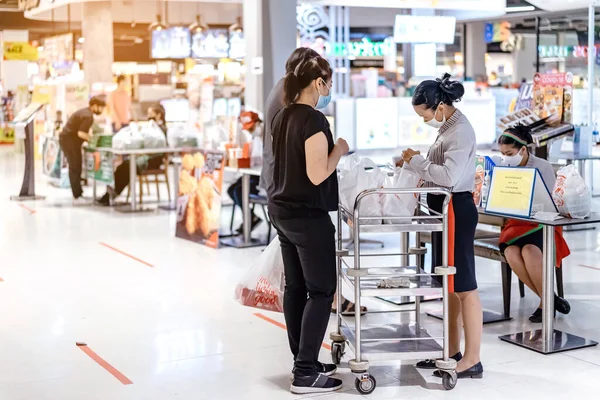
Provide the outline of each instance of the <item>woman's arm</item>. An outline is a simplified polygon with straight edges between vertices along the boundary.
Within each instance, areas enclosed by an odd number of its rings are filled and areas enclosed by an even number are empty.
[[[421,154],[413,156],[409,163],[413,170],[418,174],[420,178],[438,185],[448,187],[453,187],[458,183],[463,174],[468,163],[473,162],[471,152],[475,138],[470,135],[465,133],[458,132],[455,136],[455,140],[447,140],[445,144],[446,148],[443,165],[437,165],[426,159]]]
[[[348,145],[344,139],[338,139],[331,153],[328,153],[328,143],[327,138],[323,132],[319,132],[312,136],[305,141],[306,167],[306,173],[311,182],[316,186],[320,185],[324,181],[335,171],[342,156],[349,151]]]

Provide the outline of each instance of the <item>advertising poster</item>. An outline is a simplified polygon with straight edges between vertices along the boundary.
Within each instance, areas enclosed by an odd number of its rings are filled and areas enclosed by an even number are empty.
[[[398,145],[398,104],[396,98],[382,98],[380,99],[357,99],[356,104],[356,122],[357,132],[356,143],[358,149],[383,149],[390,148],[395,149]]]
[[[42,152],[42,160],[43,174],[47,176],[53,185],[63,188],[68,188],[70,185],[68,174],[68,167],[66,159],[62,153],[58,140],[55,138],[48,137],[44,140]]]
[[[185,155],[182,160],[177,201],[177,212],[176,237],[203,244],[212,248],[217,248],[219,244],[219,235],[221,204],[221,197],[225,160],[224,152],[216,151],[204,151]]]
[[[518,111],[524,109],[532,109],[533,91],[533,83],[522,83],[519,89],[517,100],[515,106],[514,111]]]
[[[107,152],[91,152],[86,154],[86,170],[88,179],[94,179],[98,182],[104,182],[102,183],[112,184],[114,180],[114,159],[112,154]]]
[[[423,118],[416,116],[400,116],[399,119],[400,144],[404,146],[429,145],[434,142],[438,134],[438,130],[427,125],[423,122]]]
[[[571,72],[564,73],[542,74],[538,73],[534,76],[533,99],[533,111],[541,118],[550,117],[551,120],[560,122],[571,123],[573,112],[573,104],[572,100],[573,94],[573,76]]]

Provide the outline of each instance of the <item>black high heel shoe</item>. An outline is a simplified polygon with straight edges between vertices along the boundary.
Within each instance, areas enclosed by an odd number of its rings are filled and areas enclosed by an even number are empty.
[[[481,362],[477,363],[468,369],[461,372],[457,373],[457,378],[460,379],[470,378],[473,379],[479,379],[483,378],[483,374],[484,370]],[[433,376],[440,378],[442,377],[440,372],[441,371],[438,370],[434,371]]]

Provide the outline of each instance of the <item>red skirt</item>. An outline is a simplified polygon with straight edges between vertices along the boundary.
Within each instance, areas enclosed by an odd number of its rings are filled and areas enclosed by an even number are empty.
[[[500,240],[499,242],[509,245],[519,239],[540,229],[541,229],[541,225],[534,223],[524,221],[509,219],[507,223],[501,231]],[[563,259],[570,255],[570,250],[562,234],[562,227],[555,227],[555,256],[556,266],[560,267]]]

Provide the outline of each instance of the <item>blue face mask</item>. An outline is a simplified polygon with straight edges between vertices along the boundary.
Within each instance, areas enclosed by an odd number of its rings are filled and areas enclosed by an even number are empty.
[[[319,93],[319,96],[318,101],[315,107],[315,108],[319,110],[323,109],[327,107],[331,101],[332,96],[331,89],[330,87],[329,89],[329,94],[326,96],[324,96]],[[326,81],[322,80],[324,82],[325,86],[327,86]]]

